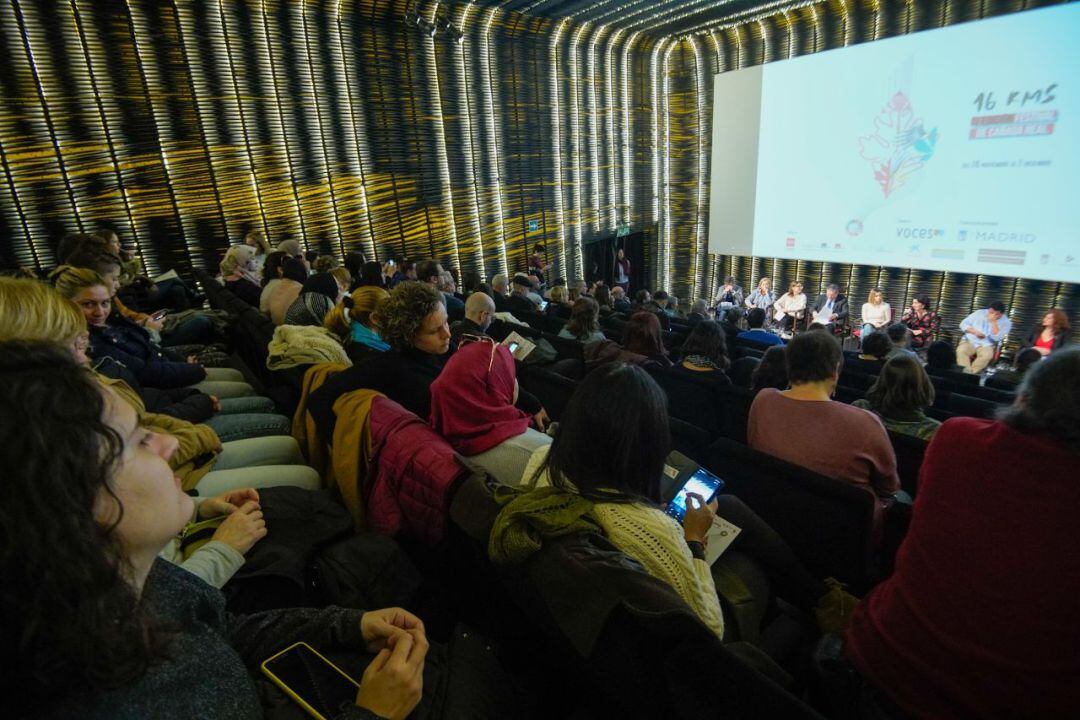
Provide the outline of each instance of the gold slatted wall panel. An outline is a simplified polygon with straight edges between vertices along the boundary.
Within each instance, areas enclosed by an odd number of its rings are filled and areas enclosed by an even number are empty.
[[[668,287],[681,298],[711,297],[724,276],[731,273],[746,287],[754,287],[761,276],[771,276],[775,287],[784,289],[796,277],[805,280],[807,294],[820,292],[828,282],[838,282],[845,290],[856,314],[873,286],[881,286],[892,307],[902,310],[916,294],[925,294],[941,313],[943,333],[955,336],[958,322],[971,311],[997,299],[1007,302],[1015,330],[1008,343],[1015,346],[1049,307],[1063,307],[1074,320],[1074,338],[1080,341],[1080,285],[901,268],[709,255],[701,262],[694,262],[702,250],[694,235],[694,217],[708,210],[708,166],[699,174],[695,144],[686,142],[673,143],[668,163],[672,170],[669,215],[658,220],[661,229],[671,222],[670,266],[673,270]],[[689,133],[703,139],[703,152],[710,153],[713,74],[755,64],[1024,9],[1047,3],[1010,0],[931,0],[832,0],[779,11],[734,26],[717,28],[691,38],[679,38],[667,70],[672,95],[663,106],[679,138]],[[704,59],[705,83],[696,81],[699,54]],[[704,95],[704,102],[696,102],[689,96],[697,85]],[[699,182],[705,188],[702,196],[688,190]],[[693,52],[695,43],[702,43],[705,51]]]
[[[214,268],[225,248],[251,229],[264,229],[273,240],[299,239],[305,246],[338,255],[356,248],[381,259],[433,256],[464,274],[522,270],[533,243],[543,242],[558,275],[581,276],[581,243],[624,222],[648,229],[659,220],[652,179],[661,162],[654,143],[654,91],[663,86],[659,65],[650,76],[651,37],[469,5],[395,0],[1,0],[0,13],[0,197],[0,266],[51,267],[55,245],[66,232],[112,227],[138,249],[151,272]],[[447,18],[463,35],[460,42],[443,32],[434,37],[403,20],[413,8],[427,22]],[[660,247],[650,232],[650,253]]]

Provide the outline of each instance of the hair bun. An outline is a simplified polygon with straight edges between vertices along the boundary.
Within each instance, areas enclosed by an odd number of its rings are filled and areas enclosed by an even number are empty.
[[[345,295],[342,299],[342,303],[344,307],[351,310],[354,306],[354,301],[351,295]]]

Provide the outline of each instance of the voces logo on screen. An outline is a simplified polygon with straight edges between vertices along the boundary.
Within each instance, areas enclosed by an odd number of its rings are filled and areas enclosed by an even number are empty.
[[[896,228],[896,237],[904,239],[914,239],[918,240],[929,239],[938,239],[944,237],[945,233],[944,229],[928,228],[922,228],[906,226],[901,226]]]

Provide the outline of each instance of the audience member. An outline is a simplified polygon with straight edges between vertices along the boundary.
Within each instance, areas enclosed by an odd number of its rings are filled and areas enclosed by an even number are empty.
[[[598,283],[594,291],[593,298],[597,302],[601,316],[607,316],[614,312],[614,300],[610,289],[605,285]]]
[[[892,321],[892,311],[889,303],[884,302],[882,291],[878,288],[873,288],[869,293],[867,302],[862,305],[861,314],[861,337],[866,337],[875,331],[884,330]]]
[[[785,346],[779,345],[768,348],[754,369],[748,385],[754,395],[766,388],[773,388],[779,390],[787,390],[789,386]]]
[[[917,296],[912,301],[909,309],[904,312],[901,321],[912,330],[912,347],[920,351],[929,346],[938,332],[940,321],[938,314],[930,309],[928,296]]]
[[[162,318],[130,310],[124,305],[118,296],[120,288],[121,262],[117,256],[109,252],[103,252],[92,247],[85,246],[68,255],[71,267],[85,268],[96,272],[106,283],[113,305],[112,314],[124,317],[151,333],[153,340],[169,347],[200,345],[214,340],[214,323],[205,314],[195,311],[188,311],[171,318]]]
[[[491,297],[482,292],[474,292],[465,300],[465,315],[464,319],[451,324],[451,346],[455,348],[460,347],[462,335],[471,335],[485,338],[495,315],[495,302]]]
[[[1075,599],[1080,593],[1080,553],[1073,551],[1080,492],[1075,469],[1080,461],[1080,350],[1058,351],[1029,370],[1016,399],[999,420],[956,418],[944,422],[926,452],[910,526],[896,557],[893,574],[874,588],[856,611],[845,638],[845,654],[868,684],[908,717],[1072,717],[1080,705],[1080,653],[1080,632]],[[1024,466],[1038,469],[1034,476],[1022,472]]]
[[[728,276],[724,279],[724,283],[721,287],[713,304],[715,309],[718,314],[727,310],[733,307],[741,308],[744,301],[744,291],[742,287],[737,284],[734,276]]]
[[[845,326],[849,313],[847,298],[841,293],[838,284],[831,283],[826,287],[826,292],[818,296],[811,310],[813,320],[827,326],[830,332],[837,333],[842,331]]]
[[[691,306],[690,312],[687,315],[687,322],[691,325],[710,319],[708,312],[708,303],[703,299],[697,299]]]
[[[16,717],[41,716],[60,718],[262,716],[261,701],[247,670],[294,642],[305,641],[320,649],[381,652],[365,671],[356,700],[359,709],[341,717],[403,716],[419,702],[427,643],[420,619],[399,608],[370,612],[340,608],[281,610],[246,616],[227,614],[221,592],[157,556],[194,516],[194,500],[180,489],[167,462],[176,446],[138,423],[135,412],[53,346],[21,344],[0,350],[0,423],[6,441],[1,460],[10,475],[0,488],[0,531],[7,540],[0,565],[5,591],[0,599],[3,634],[10,642],[3,686],[8,708]]]
[[[372,318],[379,304],[390,295],[379,286],[360,286],[350,295],[345,295],[327,315],[323,325],[342,341],[349,359],[355,364],[360,362],[371,354],[389,351],[389,346],[380,336]]]
[[[720,325],[725,335],[728,345],[733,347],[737,336],[744,330],[743,326],[744,312],[741,307],[730,307],[720,315]]]
[[[791,333],[795,327],[796,323],[804,317],[807,302],[807,298],[803,292],[803,283],[797,280],[790,283],[788,292],[776,299],[773,305],[774,318],[779,324],[780,329],[786,333]]]
[[[926,357],[927,362],[925,368],[929,375],[947,377],[948,373],[962,372],[963,368],[955,363],[956,355],[954,348],[947,341],[935,341],[928,347]]]
[[[320,255],[312,262],[312,270],[316,273],[329,273],[334,269],[339,267],[339,261],[332,255]]]
[[[890,342],[891,348],[886,357],[888,359],[903,354],[909,355],[917,358],[917,354],[911,349],[911,344],[913,336],[911,331],[908,326],[902,323],[893,323],[886,328],[885,333]]]
[[[569,339],[576,340],[582,343],[589,343],[603,341],[605,337],[599,326],[599,307],[595,300],[587,296],[580,298],[573,304],[570,319],[560,331],[557,336]]]
[[[238,298],[253,307],[258,308],[260,304],[261,288],[256,278],[255,249],[248,245],[234,245],[229,248],[220,264],[220,270],[224,286]]]
[[[304,261],[304,252],[298,240],[290,239],[278,243],[275,249],[284,253],[289,257]]]
[[[612,304],[614,311],[622,313],[629,313],[632,309],[632,303],[627,299],[625,289],[620,286],[615,286],[611,288]]]
[[[784,341],[779,335],[763,330],[767,315],[766,310],[755,307],[748,312],[746,316],[747,330],[739,332],[735,339],[763,345],[783,345]]]
[[[354,280],[354,287],[350,287],[350,291],[360,284],[363,278],[364,272],[364,267],[367,262],[365,255],[361,252],[357,251],[350,251],[345,254],[342,266],[349,270],[350,274]],[[379,267],[379,283],[381,286],[383,279],[383,266],[376,262]]]
[[[421,260],[416,263],[417,280],[428,284],[440,292],[443,298],[443,302],[448,311],[464,310],[464,302],[453,295],[453,290],[445,290],[440,286],[441,282],[445,288],[445,281],[442,274],[444,270],[438,262],[433,260]]]
[[[866,375],[875,375],[879,374],[884,364],[895,348],[886,333],[878,331],[874,331],[862,339],[860,351],[856,357],[845,356],[844,361],[844,369],[849,372],[853,372]]]
[[[262,271],[262,290],[260,295],[259,310],[265,314],[269,314],[270,308],[269,303],[275,288],[282,283],[283,264],[289,257],[282,251],[272,251],[266,257]]]
[[[783,391],[766,388],[757,394],[751,407],[748,426],[748,441],[753,448],[812,470],[820,474],[869,488],[880,498],[891,499],[899,487],[895,454],[882,422],[872,413],[831,400],[840,374],[842,355],[839,343],[829,333],[809,332],[795,336],[785,349],[790,389]]]
[[[662,333],[659,320],[653,312],[636,312],[625,325],[622,346],[625,351],[645,357],[649,360],[662,366],[667,367],[672,364],[662,340]]]
[[[682,361],[674,366],[674,370],[694,377],[706,377],[727,386],[732,382],[724,372],[730,365],[723,331],[715,321],[704,320],[695,324],[692,331],[684,342],[681,351]]]
[[[338,302],[343,294],[336,278],[328,272],[315,272],[306,279],[297,298],[289,307],[284,316],[284,325],[323,327],[326,316]]]
[[[496,306],[497,312],[504,312],[509,311],[508,307],[509,283],[506,275],[501,273],[493,276],[491,280],[491,287],[493,294],[493,299]]]
[[[800,609],[817,614],[820,623],[841,628],[855,600],[841,591],[835,581],[822,581],[811,575],[777,533],[734,496],[720,494],[708,506],[698,494],[689,495],[683,526],[661,509],[660,484],[670,444],[665,394],[646,372],[635,366],[611,363],[594,371],[583,381],[569,403],[552,444],[535,451],[523,476],[530,488],[513,494],[496,519],[489,540],[489,555],[497,565],[523,562],[548,539],[571,533],[600,530],[612,544],[643,567],[646,572],[671,586],[710,630],[723,639],[725,620],[717,589],[749,562],[758,564],[774,582],[778,594]],[[705,560],[705,544],[718,516],[744,530],[711,567]]]
[[[390,351],[374,354],[350,368],[332,376],[317,390],[310,395],[308,406],[322,439],[329,444],[336,420],[332,406],[340,396],[353,390],[364,388],[383,393],[420,417],[427,418],[430,414],[430,384],[440,372],[444,356],[450,348],[450,336],[443,296],[431,284],[419,282],[404,282],[395,287],[374,313],[374,320],[382,340],[390,346]]]
[[[512,281],[512,293],[506,300],[506,310],[514,314],[522,314],[526,315],[537,312],[539,306],[529,297],[532,290],[532,283],[528,275],[516,273]]]
[[[746,296],[744,302],[747,308],[759,309],[765,312],[767,316],[775,301],[775,297],[772,291],[772,287],[771,278],[764,277],[759,280],[758,288],[752,293]]]
[[[1071,339],[1069,335],[1071,327],[1066,312],[1058,308],[1053,308],[1045,313],[1039,325],[1032,329],[1023,344],[1023,348],[1033,348],[1043,356],[1049,355],[1050,353],[1061,349],[1070,343]]]
[[[353,272],[354,283],[353,290],[359,287],[372,287],[385,288],[388,283],[385,274],[385,269],[383,265],[376,261],[370,261],[362,264],[358,271]]]
[[[670,299],[670,295],[665,291],[659,290],[651,296],[645,299],[640,304],[640,308],[657,316],[661,329],[666,331],[670,330],[670,317],[667,310]]]
[[[268,255],[271,251],[271,246],[263,231],[259,230],[253,230],[246,233],[244,237],[243,244],[253,249],[255,253],[253,260],[254,262],[254,274],[261,276],[264,265]]]
[[[133,373],[124,366],[106,357],[97,361],[94,367],[95,372],[113,380],[119,380],[127,385],[149,413],[168,416],[158,422],[171,425],[167,417],[198,424],[202,423],[212,429],[221,443],[237,440],[275,435],[289,435],[292,421],[276,413],[274,404],[269,398],[252,396],[221,399],[190,388],[164,390],[142,387]],[[75,349],[73,356],[79,364],[89,365],[89,335],[86,320],[79,308],[56,290],[41,282],[26,282],[0,277],[0,340],[20,340],[52,342]]]
[[[674,295],[669,295],[668,300],[668,304],[665,310],[668,316],[675,319],[685,319],[685,315],[680,306],[680,301],[678,297]]]
[[[533,419],[528,413],[516,407],[519,391],[514,360],[508,349],[487,336],[462,336],[462,343],[438,377],[431,385],[431,426],[451,444],[455,450],[499,482],[508,485],[519,485],[532,452],[552,441],[547,435],[530,427]]]
[[[271,292],[267,302],[268,311],[272,321],[275,326],[286,324],[285,317],[288,310],[299,296],[308,277],[308,271],[302,260],[290,257],[283,261],[281,281]]]
[[[646,305],[652,301],[652,297],[650,291],[646,288],[641,288],[634,295],[633,307],[638,310],[644,309]]]
[[[956,361],[966,373],[979,374],[994,360],[998,345],[1011,329],[1011,323],[1007,315],[1004,303],[995,300],[986,308],[975,311],[963,320],[959,326],[964,334],[956,350]]]
[[[550,317],[565,320],[570,319],[572,306],[568,301],[568,289],[564,286],[555,286],[550,291],[548,304],[543,313]]]
[[[76,304],[85,317],[90,332],[90,356],[97,360],[107,356],[121,364],[134,374],[141,386],[165,389],[193,386],[209,395],[225,398],[254,395],[254,391],[237,370],[223,368],[205,368],[198,364],[173,355],[155,344],[146,330],[123,317],[111,314],[111,297],[107,282],[92,270],[61,265],[51,276],[54,285],[61,294]]]
[[[888,430],[928,440],[932,438],[942,423],[926,416],[925,412],[934,403],[935,391],[929,377],[917,359],[907,352],[889,358],[875,381],[867,391],[864,399],[856,399],[851,405],[876,413]]]

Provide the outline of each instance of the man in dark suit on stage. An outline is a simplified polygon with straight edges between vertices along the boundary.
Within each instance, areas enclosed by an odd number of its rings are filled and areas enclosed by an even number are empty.
[[[827,326],[829,330],[835,334],[841,332],[849,315],[848,303],[846,297],[840,293],[838,284],[830,283],[827,287],[826,292],[818,296],[812,307],[811,322],[818,322]]]

